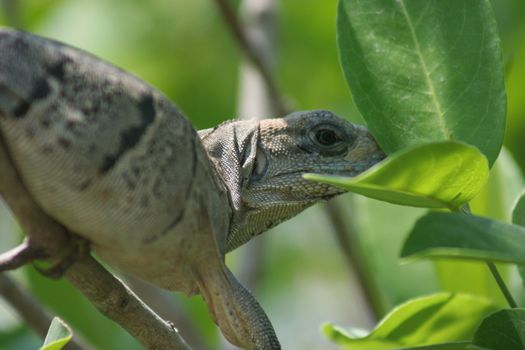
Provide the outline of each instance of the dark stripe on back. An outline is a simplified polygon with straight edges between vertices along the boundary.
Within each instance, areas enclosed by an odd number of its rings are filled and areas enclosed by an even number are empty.
[[[124,131],[120,136],[120,143],[117,152],[113,154],[109,154],[104,157],[101,167],[99,169],[100,173],[104,174],[111,170],[122,156],[139,142],[142,136],[150,124],[154,121],[156,113],[153,98],[151,94],[143,95],[137,106],[140,112],[141,121],[140,125],[131,127]]]
[[[16,118],[23,118],[27,113],[30,108],[32,103],[45,98],[50,94],[51,90],[49,85],[45,79],[40,79],[36,81],[36,82],[28,98],[28,99],[21,98],[11,91],[8,87],[4,86],[0,86],[0,93],[4,92],[9,95],[11,95],[10,97],[18,100],[16,107],[12,110],[11,115]]]
[[[49,85],[45,79],[41,79],[36,82],[36,83],[31,93],[30,98],[31,102],[33,102],[44,98],[50,94],[51,90],[49,86]]]
[[[60,81],[63,82],[65,77],[65,65],[71,62],[71,59],[68,57],[66,57],[53,64],[48,67],[48,73],[55,78]]]

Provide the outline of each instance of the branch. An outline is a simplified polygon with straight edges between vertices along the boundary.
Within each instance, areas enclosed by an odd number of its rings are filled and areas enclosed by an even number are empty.
[[[172,322],[177,325],[177,329],[187,342],[197,349],[205,350],[210,348],[205,344],[203,336],[196,327],[195,322],[189,318],[185,311],[178,295],[166,290],[157,287],[131,275],[125,274],[123,277],[126,284],[155,312],[164,319]]]
[[[144,346],[149,349],[189,349],[185,342],[175,329],[157,315],[139,299],[119,280],[111,274],[89,255],[76,261],[65,273],[65,278],[71,283],[83,294],[106,316],[119,324]],[[0,136],[0,193],[15,215],[29,237],[29,242],[39,250],[43,250],[49,257],[57,256],[66,249],[69,241],[66,229],[44,213],[40,207],[36,204],[23,184],[7,152],[7,148]]]
[[[341,205],[333,200],[326,203],[325,208],[325,212],[330,220],[334,231],[337,242],[342,251],[348,267],[353,271],[356,277],[363,296],[368,308],[372,313],[374,323],[383,316],[384,306],[380,295],[378,295],[378,288],[373,278],[373,274],[369,273],[368,269],[365,265],[357,233],[351,223],[347,223],[341,210]]]
[[[43,251],[39,250],[26,239],[18,246],[4,253],[0,254],[0,272],[11,270],[18,268],[36,259],[44,258]]]
[[[260,51],[251,40],[246,27],[241,24],[229,0],[215,0],[223,16],[225,21],[245,56],[251,62],[259,74],[266,87],[272,106],[283,115],[288,114],[291,112],[284,102],[284,98],[279,90],[267,63],[261,57]],[[373,291],[370,284],[363,284],[362,276],[367,273],[363,268],[362,264],[354,264],[360,258],[352,256],[351,250],[346,247],[359,246],[354,243],[358,241],[357,235],[345,223],[344,217],[338,203],[331,202],[329,206],[325,206],[324,210],[330,221],[334,229],[334,233],[350,270],[355,271],[364,292],[363,296],[371,307],[371,310],[377,319],[383,312],[378,301],[374,301],[376,292]]]
[[[245,29],[241,23],[234,9],[229,2],[229,0],[215,0],[216,3],[225,21],[241,49],[246,57],[256,68],[263,80],[270,98],[274,110],[279,115],[283,116],[290,113],[290,110],[287,106],[278,87],[278,86],[273,78],[267,63],[262,60],[260,51],[257,49],[249,39]]]
[[[14,282],[9,276],[4,273],[0,273],[0,294],[17,313],[24,322],[43,338],[45,338],[50,324],[51,324],[52,318],[47,310],[44,309],[41,304],[37,301],[28,293]],[[74,334],[72,339],[65,348],[67,350],[86,350],[91,349],[83,340],[79,339],[78,335]]]

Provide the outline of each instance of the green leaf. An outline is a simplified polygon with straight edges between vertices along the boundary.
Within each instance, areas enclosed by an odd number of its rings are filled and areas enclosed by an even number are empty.
[[[521,350],[525,349],[525,309],[510,309],[497,312],[484,319],[475,334],[473,344],[495,350]]]
[[[517,200],[512,211],[512,220],[513,224],[519,225],[525,227],[525,192],[523,192]]]
[[[525,192],[523,192],[518,198],[516,202],[512,211],[512,220],[513,224],[523,226],[525,227]],[[521,277],[523,286],[525,289],[525,265],[518,266],[518,271]]]
[[[336,326],[327,323],[323,328],[325,335],[330,339],[345,349],[358,350],[378,350],[431,345],[437,346],[438,343],[470,340],[483,317],[497,309],[488,299],[465,294],[440,293],[433,295],[411,300],[397,307],[384,318],[373,331],[366,335],[358,335],[349,333]],[[466,344],[440,344],[436,349],[466,349]]]
[[[44,344],[39,350],[60,350],[71,340],[72,336],[72,332],[68,325],[59,318],[55,316],[52,321],[45,339]]]
[[[493,165],[502,144],[505,123],[506,103],[502,57],[499,39],[492,9],[488,0],[397,0],[341,0],[338,9],[337,33],[340,58],[346,79],[358,108],[366,121],[371,132],[385,151],[389,154],[409,146],[441,140],[456,140],[476,145]]]
[[[525,264],[525,228],[485,218],[455,213],[430,212],[417,221],[402,249],[401,257],[447,257],[464,258]]]
[[[488,349],[482,348],[471,344],[470,342],[456,342],[454,343],[445,343],[426,346],[420,347],[412,347],[408,348],[396,349],[397,350],[490,350]]]
[[[396,153],[367,171],[355,177],[349,177],[313,174],[304,174],[306,179],[328,183],[342,187],[347,190],[373,198],[397,204],[431,208],[458,207],[472,199],[479,191],[487,179],[488,173],[487,159],[474,147],[459,142],[438,142],[409,148]]]
[[[516,200],[516,194],[520,192],[524,186],[519,168],[508,151],[503,148],[497,160],[492,168],[487,182],[480,192],[469,204],[473,212],[477,215],[506,222],[510,222],[510,214]],[[431,261],[435,266],[442,291],[468,293],[487,297],[503,307],[507,306],[507,301],[499,288],[485,262],[481,261],[450,259],[438,259]],[[499,264],[498,269],[504,280],[508,275],[512,267],[507,264]],[[404,232],[409,233],[413,225]]]

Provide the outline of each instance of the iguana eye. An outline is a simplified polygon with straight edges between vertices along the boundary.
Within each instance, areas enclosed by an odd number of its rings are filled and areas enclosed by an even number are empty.
[[[317,142],[324,146],[330,146],[342,140],[340,138],[335,131],[328,129],[318,129],[315,134],[315,138]]]
[[[310,146],[305,146],[304,148],[317,153],[329,156],[334,156],[347,152],[349,147],[351,147],[354,141],[354,137],[345,129],[329,123],[323,123],[314,127],[307,133],[310,140]]]

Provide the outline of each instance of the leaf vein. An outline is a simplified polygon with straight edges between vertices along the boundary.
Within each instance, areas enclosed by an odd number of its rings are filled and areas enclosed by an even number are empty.
[[[403,15],[406,19],[407,23],[418,59],[425,79],[425,82],[430,92],[431,100],[435,110],[435,114],[437,115],[440,128],[441,128],[447,139],[451,139],[451,133],[446,125],[442,108],[437,96],[434,86],[430,77],[430,72],[428,68],[424,57],[411,19],[405,4],[404,0],[398,0],[399,5],[400,4]]]

